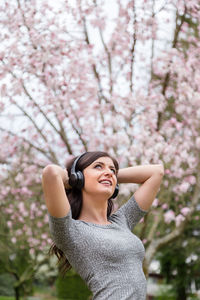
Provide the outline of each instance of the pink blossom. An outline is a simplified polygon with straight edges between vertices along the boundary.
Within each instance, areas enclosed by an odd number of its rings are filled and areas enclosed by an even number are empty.
[[[164,214],[164,217],[165,223],[169,224],[170,222],[171,224],[171,221],[175,220],[175,215],[174,211],[170,210],[168,211]]]
[[[1,92],[1,96],[4,97],[7,95],[7,88],[6,84],[2,84],[0,94]]]
[[[10,217],[11,221],[12,219],[14,224],[15,223],[18,217],[18,214],[15,213],[11,215]]]
[[[164,180],[163,183],[165,187],[168,187],[169,183],[169,181],[168,180]]]
[[[42,239],[47,239],[47,237],[48,237],[46,233],[44,233],[41,235]]]
[[[18,205],[19,211],[22,215],[25,211],[25,209],[24,202],[19,202]]]
[[[35,249],[33,248],[32,247],[29,251],[30,255],[34,255],[35,253]]]
[[[35,210],[36,212],[36,208],[37,208],[35,203],[33,203],[35,202],[31,203],[30,208],[30,210],[34,212]]]
[[[21,229],[18,229],[16,232],[17,237],[18,236],[22,235],[22,233],[23,233]]]
[[[38,210],[36,213],[37,217],[41,217],[43,215],[42,211]]]
[[[175,201],[178,202],[179,201],[179,197],[177,196],[175,196]]]
[[[42,222],[38,221],[40,222],[37,222],[37,226],[40,228],[44,227],[43,226]]]
[[[164,203],[162,206],[162,209],[168,209],[168,204]]]
[[[166,169],[165,172],[165,174],[170,174],[171,173],[169,169]]]
[[[9,208],[5,208],[5,212],[9,214],[12,214],[13,213],[13,209]]]
[[[28,187],[22,187],[21,190],[21,194],[24,195],[28,195],[28,196],[32,195],[31,191],[26,188]]]
[[[44,217],[44,223],[47,224],[48,224],[49,221],[47,213]]]
[[[18,182],[22,182],[23,178],[24,177],[22,173],[19,173],[15,178],[16,181]]]
[[[185,220],[184,216],[180,214],[177,216],[176,216],[175,220],[177,228],[179,226],[181,225],[179,224],[183,223],[181,222]]]
[[[12,237],[11,239],[12,243],[14,243],[15,244],[17,240],[16,237]]]
[[[66,118],[65,114],[61,112],[58,116],[59,121],[61,121],[61,122]]]
[[[18,216],[18,221],[22,223],[24,223],[24,218],[23,220],[22,216]]]
[[[195,176],[191,175],[189,176],[188,176],[184,178],[185,182],[189,183],[190,185],[194,185],[196,183],[196,179]]]
[[[91,25],[95,27],[100,27],[98,28],[104,29],[105,27],[105,20],[104,20],[92,19],[94,20],[90,20]]]
[[[187,192],[190,186],[191,185],[187,182],[183,182],[179,187],[179,190],[183,193]]]
[[[190,208],[186,207],[185,207],[181,209],[181,213],[185,216],[190,212]]]
[[[28,239],[29,244],[34,247],[40,244],[40,241],[38,239],[31,237]]]
[[[12,228],[12,222],[11,221],[7,221],[7,226],[10,228]]]
[[[34,220],[35,218],[35,216],[33,212],[31,210],[30,215],[30,220]]]
[[[9,187],[3,187],[5,188],[1,190],[1,194],[4,196],[6,196],[9,192],[10,188],[9,190]]]
[[[45,247],[47,243],[46,244],[46,240],[44,240],[45,241],[42,241],[41,245],[43,246],[41,247]]]
[[[26,234],[29,236],[32,236],[32,232],[31,228],[27,228]]]
[[[157,207],[159,204],[159,200],[156,198],[155,198],[152,204],[153,207]]]
[[[28,229],[27,225],[26,224],[23,226],[23,230],[26,232]]]
[[[139,223],[143,223],[144,222],[144,218],[142,218],[139,222]]]

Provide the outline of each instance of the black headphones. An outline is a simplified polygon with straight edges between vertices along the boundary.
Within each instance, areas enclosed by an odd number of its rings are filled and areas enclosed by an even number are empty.
[[[85,182],[83,173],[80,171],[76,171],[76,165],[79,159],[87,153],[86,151],[85,153],[84,153],[76,158],[72,165],[71,169],[71,173],[69,179],[69,185],[73,188],[82,189],[84,186],[84,182]],[[119,185],[117,184],[115,188],[115,190],[113,194],[110,198],[116,198],[119,192]]]

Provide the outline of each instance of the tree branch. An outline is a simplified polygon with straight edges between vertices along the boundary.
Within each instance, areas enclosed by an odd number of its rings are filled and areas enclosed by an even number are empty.
[[[19,139],[23,140],[26,143],[32,148],[33,148],[38,151],[42,153],[43,154],[48,158],[48,160],[52,161],[56,163],[58,163],[58,162],[53,156],[53,158],[50,156],[48,156],[47,151],[44,150],[36,146],[28,140],[26,138],[18,136],[17,134],[12,132],[9,130],[3,129],[5,128],[0,127],[0,131],[5,132],[10,135],[18,138]]]
[[[96,65],[94,64],[92,64],[92,68],[94,75],[97,80],[98,87],[99,91],[98,93],[99,105],[101,105],[101,99],[104,99],[106,103],[109,103],[108,99],[103,95],[103,90],[101,84],[99,73],[97,72]],[[83,15],[83,24],[84,28],[85,40],[88,45],[90,45],[89,37],[88,34],[87,30],[86,21],[85,17]],[[103,125],[104,123],[104,117],[101,111],[100,110],[100,115],[102,122]]]
[[[24,83],[21,79],[21,84],[25,93],[28,97],[34,104],[34,106],[38,108],[39,111],[43,116],[46,120],[51,126],[58,134],[58,135],[62,137],[61,133],[60,132],[54,125],[51,121],[46,115],[40,107],[34,100],[26,88]],[[32,118],[26,113],[25,112],[19,105],[15,102],[16,107],[18,105],[18,108],[22,110],[25,114],[33,123],[36,128],[43,137],[47,143],[46,137],[42,135],[41,131],[34,122]],[[19,80],[15,74],[10,70],[9,69],[9,73],[17,80]],[[51,151],[54,158],[54,161],[58,161],[55,155],[56,154],[52,152],[54,151]],[[2,61],[4,64],[5,66],[5,63],[6,62]]]
[[[86,142],[82,137],[82,128],[80,127],[80,132],[81,131],[80,133],[77,127],[76,129],[76,127],[72,122],[71,124],[72,128],[74,129],[76,133],[79,137],[84,147],[85,151],[88,151],[88,147]],[[70,106],[71,110],[72,110],[77,123],[77,124],[81,125],[79,123],[78,118],[75,113],[72,107],[73,106]],[[65,112],[66,116],[67,118],[68,116],[67,112],[66,114]]]
[[[132,93],[133,91],[133,75],[134,71],[135,55],[135,49],[137,40],[136,37],[136,27],[137,29],[136,24],[137,26],[136,13],[135,2],[133,1],[134,5],[133,3],[133,12],[134,16],[133,29],[134,27],[133,40],[132,47],[130,51],[131,53],[131,67],[130,84],[130,89]]]
[[[109,73],[110,89],[110,95],[112,95],[113,87],[112,72],[112,61],[110,53],[106,44],[103,37],[102,31],[101,31],[99,27],[99,31],[101,39],[103,45],[108,58],[108,67]]]
[[[185,7],[183,15],[181,17],[181,21],[179,25],[178,26],[178,22],[180,15],[178,13],[178,9],[176,12],[176,27],[174,37],[172,44],[172,48],[176,48],[178,40],[178,37],[181,30],[181,28],[184,22],[186,13],[187,13],[187,8],[185,4]],[[164,79],[162,89],[162,93],[165,97],[166,90],[168,86],[170,79],[170,72],[167,72]],[[158,132],[161,126],[162,118],[162,116],[163,115],[160,111],[158,114],[157,126],[157,130]]]
[[[146,251],[145,264],[147,270],[153,257],[158,250],[165,245],[170,242],[174,240],[182,234],[186,226],[191,219],[194,212],[195,211],[200,198],[200,170],[197,175],[197,180],[191,202],[190,211],[185,218],[186,219],[182,222],[181,222],[180,226],[176,227],[173,231],[166,235],[160,238],[153,240],[149,246],[148,247]]]

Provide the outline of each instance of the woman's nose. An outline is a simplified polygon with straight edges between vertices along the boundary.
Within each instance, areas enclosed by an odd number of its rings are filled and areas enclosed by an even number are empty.
[[[112,170],[108,169],[106,169],[105,171],[105,175],[106,174],[112,175],[113,174]]]

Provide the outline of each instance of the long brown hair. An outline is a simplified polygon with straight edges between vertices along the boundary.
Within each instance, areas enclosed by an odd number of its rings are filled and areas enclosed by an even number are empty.
[[[90,152],[85,152],[85,155],[81,157],[78,161],[76,165],[76,170],[82,171],[86,168],[97,159],[101,157],[109,157],[111,158],[118,173],[119,167],[117,160],[106,152],[100,151],[92,151]],[[65,190],[68,199],[71,207],[72,217],[74,219],[78,219],[79,216],[81,212],[82,204],[82,191],[77,189],[78,188],[74,188],[69,190]],[[60,271],[63,275],[69,270],[72,268],[63,251],[58,248],[54,242],[50,247],[49,251],[49,255],[53,255],[54,254],[56,255],[58,259],[58,263]],[[112,198],[108,198],[107,215],[108,218],[111,214],[113,209],[113,203]],[[70,176],[73,163],[78,156],[73,158],[67,162],[66,168],[68,172],[68,176]]]

